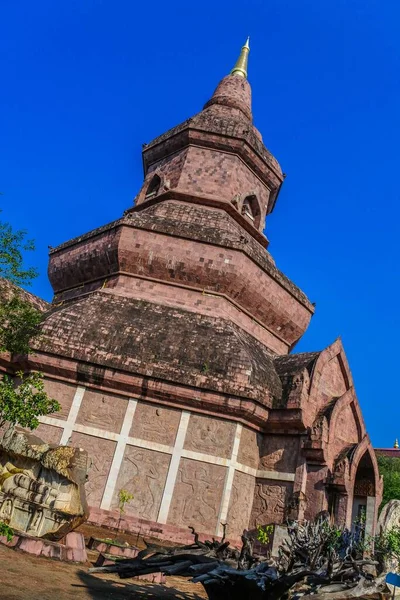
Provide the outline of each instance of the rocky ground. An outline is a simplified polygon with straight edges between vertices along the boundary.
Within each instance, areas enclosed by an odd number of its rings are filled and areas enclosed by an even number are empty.
[[[136,583],[132,580],[121,580],[118,576],[99,574],[93,575],[88,573],[88,569],[92,564],[76,565],[29,555],[20,551],[11,549],[0,545],[0,600],[134,600],[138,599],[149,600],[204,600],[206,596],[200,584],[195,585],[182,578],[174,577],[169,577],[166,585],[158,585],[142,581]],[[116,534],[106,530],[85,526],[82,531],[86,537],[93,535],[100,537],[116,537],[120,541],[127,541],[142,547],[143,541],[135,536]],[[89,560],[94,561],[98,553],[89,553]]]

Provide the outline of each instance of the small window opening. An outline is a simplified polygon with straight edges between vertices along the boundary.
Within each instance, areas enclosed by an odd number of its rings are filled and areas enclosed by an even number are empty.
[[[145,199],[148,200],[154,197],[158,194],[161,183],[161,179],[158,175],[154,175],[150,182],[145,195]]]
[[[254,222],[255,218],[255,216],[253,212],[253,209],[251,205],[251,201],[250,197],[246,197],[243,203],[242,210],[242,214],[247,217]]]

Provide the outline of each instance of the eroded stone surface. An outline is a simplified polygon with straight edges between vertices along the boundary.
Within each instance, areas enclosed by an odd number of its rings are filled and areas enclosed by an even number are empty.
[[[88,466],[88,457],[86,452],[79,448],[60,446],[52,447],[35,435],[17,427],[12,434],[5,436],[0,445],[0,519],[6,522],[14,529],[35,536],[59,539],[86,520],[88,513],[84,486],[87,478]]]

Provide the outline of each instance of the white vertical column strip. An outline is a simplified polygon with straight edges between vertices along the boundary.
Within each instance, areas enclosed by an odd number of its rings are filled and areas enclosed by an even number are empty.
[[[374,531],[373,532],[374,527],[375,515],[375,505],[376,501],[375,497],[371,496],[367,496],[366,510],[365,529],[365,535],[373,535]]]
[[[241,424],[237,424],[231,457],[227,471],[225,481],[221,502],[220,509],[216,531],[216,535],[221,536],[223,533],[223,529],[221,523],[225,523],[227,518],[235,471],[241,436],[243,427]]]
[[[184,444],[189,421],[190,415],[190,411],[182,411],[180,422],[170,463],[166,482],[158,516],[157,521],[165,524],[167,521],[172,498],[177,476],[181,457]]]
[[[65,445],[69,442],[78,414],[85,391],[85,387],[81,386],[78,386],[75,393],[74,397],[68,416],[64,429],[60,442],[60,445]]]
[[[108,476],[100,508],[106,510],[110,509],[115,488],[119,472],[125,451],[126,446],[137,405],[137,400],[129,399],[126,411],[117,444]]]

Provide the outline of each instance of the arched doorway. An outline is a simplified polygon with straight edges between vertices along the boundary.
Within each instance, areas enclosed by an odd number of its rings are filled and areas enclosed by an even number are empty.
[[[366,451],[359,462],[358,465],[354,482],[351,523],[353,529],[361,520],[365,525],[365,535],[374,534],[374,529],[376,505],[375,469],[369,451]]]

